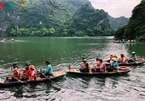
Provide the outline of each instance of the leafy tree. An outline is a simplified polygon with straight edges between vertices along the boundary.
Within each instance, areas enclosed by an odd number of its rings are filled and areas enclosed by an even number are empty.
[[[138,5],[133,9],[131,18],[130,18],[128,23],[127,25],[123,27],[118,29],[115,35],[115,38],[121,38],[119,39],[124,38],[126,38],[126,40],[130,40],[139,38],[139,40],[144,39],[141,37],[144,37],[145,29],[144,31],[145,25],[145,18],[144,20],[145,12],[145,1],[143,0],[142,0],[140,4]]]

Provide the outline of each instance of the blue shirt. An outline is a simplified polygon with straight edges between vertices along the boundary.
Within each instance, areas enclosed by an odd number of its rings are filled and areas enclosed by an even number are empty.
[[[112,65],[115,69],[119,69],[119,67],[118,62],[114,61],[113,63],[112,61],[111,67]]]
[[[45,70],[44,74],[53,74],[53,70],[51,65],[49,65],[51,64],[47,65],[46,72]]]
[[[132,59],[137,60],[137,58],[136,54],[135,54],[131,56]]]

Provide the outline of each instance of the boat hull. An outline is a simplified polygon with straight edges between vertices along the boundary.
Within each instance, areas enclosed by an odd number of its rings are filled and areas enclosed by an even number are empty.
[[[80,72],[80,70],[78,69],[68,69],[65,71],[69,74],[76,75],[81,75],[94,76],[98,76],[103,75],[107,76],[114,75],[121,75],[126,74],[131,71],[131,69],[127,70],[119,70],[116,72]]]
[[[59,79],[66,75],[67,74],[63,71],[56,71],[54,76],[50,77],[49,79],[47,78],[43,78],[40,80],[26,81],[28,80],[22,81],[15,81],[7,82],[3,82],[2,79],[5,80],[5,79],[6,78],[1,76],[1,81],[0,79],[1,83],[0,81],[0,87],[4,87],[13,86],[20,85],[31,84],[36,83],[34,84],[38,83],[50,81],[50,83],[52,79],[53,80]]]

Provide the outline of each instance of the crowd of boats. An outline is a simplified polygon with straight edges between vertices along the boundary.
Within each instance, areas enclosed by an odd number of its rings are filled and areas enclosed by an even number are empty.
[[[40,82],[51,81],[51,82],[55,79],[61,78],[67,74],[76,75],[85,75],[90,76],[107,75],[117,75],[117,74],[121,75],[126,74],[131,71],[130,65],[139,65],[144,63],[145,61],[145,59],[143,58],[137,58],[136,53],[134,52],[132,52],[132,56],[128,59],[123,53],[120,54],[120,58],[118,58],[116,54],[110,54],[110,58],[107,60],[103,61],[102,59],[98,58],[96,58],[96,61],[92,63],[89,63],[86,58],[83,58],[80,67],[74,68],[70,65],[64,70],[53,71],[51,64],[46,62],[47,66],[47,69],[43,71],[47,72],[46,71],[48,72],[48,75],[45,75],[45,73],[41,71],[36,71],[34,65],[26,65],[27,67],[25,71],[24,69],[21,73],[21,77],[15,76],[17,72],[16,70],[16,66],[18,71],[19,67],[15,64],[14,63],[12,71],[14,72],[13,75],[1,76],[0,77],[0,86],[7,86],[19,84],[36,83]],[[30,74],[37,74],[37,76],[28,76],[27,80],[26,78],[25,80],[26,76],[27,78],[26,73],[27,75],[26,70],[28,70],[28,66],[30,70]],[[16,78],[17,77],[19,78]]]
[[[126,40],[122,39],[124,40],[115,40],[114,43],[136,43],[136,40]]]

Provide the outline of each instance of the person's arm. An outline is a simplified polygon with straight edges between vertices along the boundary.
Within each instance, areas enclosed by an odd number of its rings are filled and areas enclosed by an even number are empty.
[[[103,64],[99,67],[102,68],[106,65],[104,64]]]

